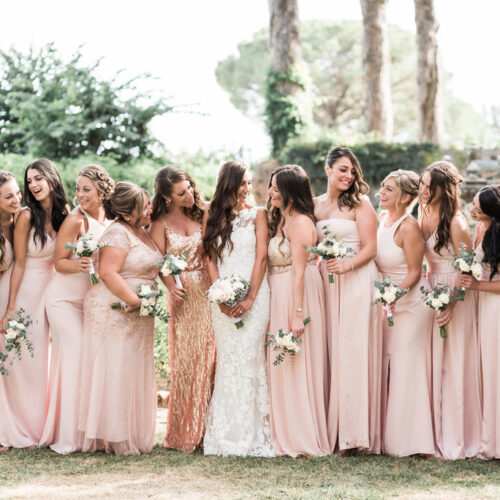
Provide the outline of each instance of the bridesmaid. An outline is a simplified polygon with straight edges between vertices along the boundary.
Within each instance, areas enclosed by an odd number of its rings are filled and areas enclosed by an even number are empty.
[[[118,182],[110,198],[103,201],[107,218],[115,220],[102,235],[101,240],[109,245],[100,249],[99,266],[101,282],[92,287],[85,297],[83,308],[84,313],[79,422],[80,437],[83,451],[103,450],[120,454],[138,454],[142,452],[150,452],[154,444],[156,419],[156,386],[154,364],[154,318],[140,316],[137,308],[141,302],[135,291],[140,283],[152,285],[158,274],[161,255],[143,226],[150,225],[150,205],[145,193],[139,186],[128,182]],[[121,310],[111,310],[111,303],[123,300],[127,305]]]
[[[476,318],[477,313],[475,292],[465,293],[465,301],[451,303],[446,310],[437,315],[433,326],[432,341],[433,415],[437,455],[447,459],[461,459],[475,456],[479,450],[481,437],[481,413]],[[427,277],[431,286],[438,284],[448,284],[452,290],[455,285],[460,286],[460,274],[452,268],[453,252],[458,253],[461,242],[470,250],[472,243],[466,219],[459,207],[459,184],[462,180],[455,166],[445,161],[438,161],[427,167],[420,178],[420,200],[419,219],[425,243],[424,253],[428,271]],[[439,325],[447,325],[448,338],[440,338]]]
[[[4,315],[6,308],[8,299],[10,284],[10,278],[13,266],[14,257],[13,250],[13,234],[15,219],[19,213],[21,206],[21,194],[17,183],[15,177],[12,173],[0,170],[0,316]],[[0,381],[0,415],[7,415],[7,408],[4,406],[6,401],[4,390],[4,386]],[[7,433],[6,426],[8,422],[2,419],[0,422],[0,443],[4,442],[3,436]],[[5,352],[5,345],[3,336],[0,335],[0,351]],[[9,448],[0,445],[0,451],[4,451]]]
[[[151,235],[162,255],[168,251],[177,256],[188,250],[187,267],[180,275],[183,288],[177,286],[172,276],[160,276],[168,289],[167,305],[171,318],[168,326],[170,363],[172,380],[169,399],[166,436],[163,443],[165,447],[190,452],[202,445],[205,428],[205,418],[212,391],[215,366],[215,344],[208,301],[205,293],[211,284],[203,257],[202,234],[201,230],[204,213],[203,201],[192,178],[186,172],[171,164],[159,170],[156,175],[152,218]]]
[[[396,170],[388,175],[380,185],[380,207],[387,210],[381,214],[377,236],[378,253],[375,261],[382,276],[387,277],[401,289],[410,288],[409,292],[397,300],[392,308],[394,325],[389,327],[387,320],[383,322],[382,406],[382,452],[394,456],[421,454],[433,456],[435,452],[431,408],[431,337],[433,318],[433,312],[425,307],[421,299],[420,286],[430,287],[421,275],[424,250],[424,242],[418,223],[410,214],[419,191],[419,176],[414,172],[406,170]]]
[[[316,225],[320,240],[324,237],[324,227],[339,239],[345,240],[345,244],[358,252],[349,260],[331,260],[321,263],[327,308],[326,320],[329,345],[328,349],[330,362],[330,394],[328,414],[328,431],[331,451],[361,449],[380,454],[381,443],[380,430],[380,407],[382,332],[380,308],[372,305],[374,292],[373,281],[380,277],[373,259],[377,253],[376,235],[377,223],[375,212],[369,200],[365,195],[368,191],[357,157],[348,148],[336,147],[328,155],[325,166],[328,181],[327,192],[315,199],[315,215],[318,221]],[[328,273],[335,273],[335,281],[332,285],[328,280]]]
[[[56,241],[55,256],[56,275],[47,288],[46,309],[52,339],[49,378],[49,394],[46,421],[40,444],[51,447],[57,453],[67,453],[77,451],[82,446],[78,441],[78,412],[80,377],[80,361],[83,321],[83,298],[91,287],[89,274],[92,258],[79,258],[73,255],[70,250],[63,247],[68,242],[75,243],[83,233],[90,233],[98,240],[110,222],[105,216],[103,201],[109,198],[114,188],[114,183],[105,170],[98,165],[89,165],[81,170],[76,180],[76,195],[79,205],[63,222]]]
[[[277,453],[295,457],[299,455],[312,456],[324,456],[330,453],[326,420],[327,392],[327,361],[324,294],[321,277],[316,265],[317,257],[307,253],[306,247],[317,244],[317,236],[315,228],[314,206],[309,180],[301,166],[288,165],[276,169],[271,175],[268,201],[270,236],[268,251],[269,273],[268,278],[271,290],[270,332],[275,335],[281,327],[286,332],[292,331],[295,337],[302,338],[301,350],[293,357],[287,356],[279,366],[272,366],[276,355],[270,345],[267,351],[267,359],[271,406],[271,429],[273,445]],[[303,322],[308,317],[312,320],[305,328]]]
[[[472,201],[471,217],[479,223],[476,228],[476,232],[474,246],[476,250],[476,258],[483,263],[483,275],[481,280],[477,280],[471,275],[461,275],[461,283],[466,289],[479,290],[478,321],[478,329],[483,392],[482,396],[483,404],[482,431],[481,447],[478,455],[482,458],[500,458],[500,370],[498,369],[500,357],[500,324],[498,320],[500,307],[500,185],[483,187]]]
[[[69,210],[60,176],[55,164],[48,159],[39,159],[29,165],[25,171],[24,184],[24,196],[27,208],[21,212],[17,220],[14,233],[14,249],[15,259],[10,280],[10,287],[7,308],[2,320],[2,330],[9,317],[13,316],[16,310],[23,308],[31,317],[33,324],[29,329],[34,348],[34,358],[25,352],[21,361],[16,362],[8,377],[3,377],[0,382],[3,386],[4,395],[0,442],[3,446],[24,447],[38,445],[43,430],[46,405],[48,361],[48,325],[45,312],[45,294],[48,285],[53,276],[53,262],[56,235]]]

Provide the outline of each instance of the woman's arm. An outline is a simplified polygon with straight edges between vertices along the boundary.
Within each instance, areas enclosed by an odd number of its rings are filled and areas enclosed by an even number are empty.
[[[356,210],[356,224],[358,229],[360,240],[360,251],[349,260],[333,259],[326,261],[326,267],[329,273],[343,274],[354,270],[365,265],[375,258],[377,253],[377,219],[376,214],[369,200],[366,197],[362,199],[360,206]]]
[[[299,336],[303,334],[304,330],[303,298],[304,296],[304,278],[308,255],[306,248],[315,244],[317,239],[316,230],[314,224],[309,217],[299,214],[294,219],[287,232],[291,247],[292,267],[292,305],[293,309],[291,317],[291,323],[290,328],[295,336]]]
[[[460,281],[460,285],[467,289],[482,291],[491,293],[500,294],[500,280],[495,281],[483,280],[478,280],[473,276],[460,273],[461,277]]]
[[[152,239],[163,256],[165,255],[168,249],[168,242],[165,233],[164,221],[160,218],[151,224],[149,233]],[[160,271],[159,277],[172,296],[178,301],[182,301],[184,298],[184,289],[179,287],[176,283],[172,275],[164,276]]]
[[[402,248],[408,268],[408,273],[399,286],[400,289],[411,288],[417,284],[420,280],[422,269],[422,263],[424,252],[424,241],[420,229],[416,220],[411,217],[407,217],[401,224],[398,231],[400,234],[402,242]]]
[[[85,273],[89,273],[91,268],[92,259],[88,257],[83,257],[76,259],[71,259],[71,249],[64,248],[65,243],[75,243],[80,236],[88,230],[85,225],[86,217],[78,213],[74,213],[67,216],[62,224],[57,236],[55,250],[55,258],[54,262],[56,271],[65,274],[73,274],[81,272]]]
[[[132,290],[119,273],[128,253],[123,249],[111,246],[105,246],[100,249],[99,264],[100,278],[109,290],[117,297],[131,308],[139,306],[141,302],[137,294]]]
[[[263,279],[266,270],[267,262],[268,229],[267,224],[266,213],[264,209],[258,209],[255,222],[256,240],[256,253],[254,265],[252,271],[250,282],[250,288],[246,298],[241,301],[232,308],[233,317],[239,317],[247,312],[252,306],[255,300]]]
[[[6,311],[1,321],[1,331],[5,334],[5,325],[8,320],[15,312],[15,305],[19,289],[24,275],[27,249],[28,245],[28,240],[31,228],[31,214],[29,210],[25,208],[18,217],[14,232],[14,258],[15,258],[10,280],[9,298]]]

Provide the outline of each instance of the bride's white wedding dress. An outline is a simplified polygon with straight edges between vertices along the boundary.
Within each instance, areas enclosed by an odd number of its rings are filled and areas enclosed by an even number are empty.
[[[243,317],[244,327],[237,329],[232,319],[222,313],[217,305],[212,305],[212,321],[215,334],[217,353],[217,361],[214,390],[207,415],[204,454],[271,457],[275,455],[271,442],[269,420],[269,401],[265,361],[264,345],[269,318],[270,294],[268,283],[265,277],[252,307]],[[219,273],[221,277],[237,274],[250,281],[255,258],[256,241],[255,228],[256,208],[241,210],[233,222],[231,238],[234,247],[230,253],[227,247],[218,263]]]

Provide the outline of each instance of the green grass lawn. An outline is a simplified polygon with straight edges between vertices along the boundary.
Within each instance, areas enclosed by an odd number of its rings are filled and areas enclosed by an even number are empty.
[[[414,498],[500,498],[500,464],[496,461],[469,460],[452,462],[413,457],[402,459],[378,456],[329,457],[292,459],[284,457],[273,459],[205,457],[199,452],[188,454],[164,449],[157,445],[151,454],[139,456],[117,456],[100,453],[62,456],[45,449],[30,450],[13,450],[0,454],[0,498],[68,499],[83,498],[324,498],[384,498],[391,497]]]

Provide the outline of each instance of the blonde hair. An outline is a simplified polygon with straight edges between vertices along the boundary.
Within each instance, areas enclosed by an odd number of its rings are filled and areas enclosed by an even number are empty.
[[[95,186],[102,201],[110,198],[114,190],[115,184],[113,180],[109,175],[107,171],[102,167],[98,165],[91,164],[86,166],[78,173],[78,177],[85,177],[92,181]]]
[[[382,182],[384,182],[389,179],[395,179],[397,185],[400,192],[396,205],[397,208],[399,202],[404,195],[410,195],[410,201],[407,208],[411,208],[416,203],[419,192],[419,176],[415,171],[399,169],[389,173]]]
[[[125,216],[131,216],[135,209],[137,215],[140,215],[144,209],[146,201],[146,193],[142,188],[135,184],[125,181],[116,183],[114,191],[108,199],[103,200],[103,204],[106,213],[106,217],[110,219],[116,219],[125,221]]]

